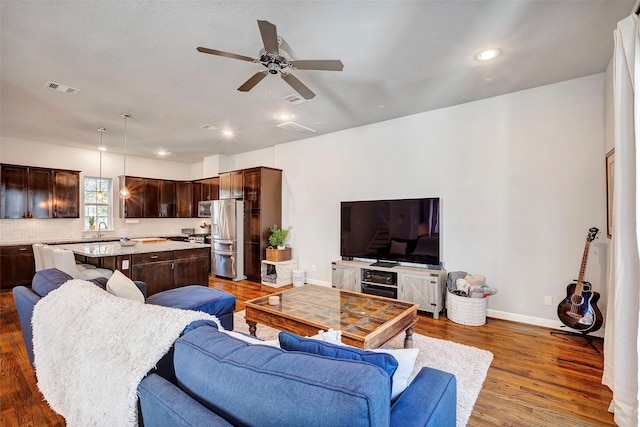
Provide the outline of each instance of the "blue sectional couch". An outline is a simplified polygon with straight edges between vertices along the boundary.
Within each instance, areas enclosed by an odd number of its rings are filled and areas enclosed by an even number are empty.
[[[290,351],[249,341],[218,330],[212,321],[196,321],[187,327],[172,348],[138,385],[140,424],[148,427],[167,426],[346,426],[411,426],[454,427],[456,423],[456,379],[452,374],[424,367],[394,403],[390,399],[391,377],[383,368],[363,361],[338,359],[299,351]],[[34,276],[33,291],[23,287],[14,288],[14,297],[31,361],[31,319],[33,308],[39,299],[68,280],[63,272],[42,270]],[[137,283],[144,295],[145,284]],[[97,285],[103,287],[103,283],[98,279]]]
[[[423,368],[397,400],[390,404],[390,376],[380,367],[361,361],[337,359],[262,345],[251,344],[219,331],[210,324],[194,322],[175,343],[173,355],[173,372],[169,375],[164,372],[151,373],[138,385],[142,421],[145,426],[325,426],[430,426],[447,427],[456,425],[456,381],[454,375],[430,368]]]

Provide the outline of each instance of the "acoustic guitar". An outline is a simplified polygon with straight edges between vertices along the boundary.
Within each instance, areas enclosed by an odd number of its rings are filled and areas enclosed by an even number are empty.
[[[557,312],[559,318],[562,322],[566,326],[584,333],[597,331],[602,326],[603,320],[602,314],[596,305],[600,297],[600,293],[592,291],[592,287],[590,283],[583,280],[587,261],[590,244],[595,238],[599,230],[594,227],[589,229],[586,241],[579,273],[578,279],[567,286],[567,297],[558,305]]]

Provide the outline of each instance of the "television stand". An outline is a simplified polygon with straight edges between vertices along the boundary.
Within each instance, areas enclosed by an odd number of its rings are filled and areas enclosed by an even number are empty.
[[[418,310],[428,312],[433,314],[434,319],[438,319],[440,314],[444,309],[444,300],[447,272],[443,269],[436,270],[425,268],[392,264],[388,267],[371,265],[372,260],[353,261],[339,260],[332,262],[332,287],[347,291],[356,292],[362,292],[366,289],[374,290],[382,288],[395,294],[398,300],[412,302],[419,305]],[[390,280],[384,279],[391,276]]]
[[[378,261],[369,265],[373,267],[378,267],[391,268],[395,267],[399,265],[397,262],[383,261]]]

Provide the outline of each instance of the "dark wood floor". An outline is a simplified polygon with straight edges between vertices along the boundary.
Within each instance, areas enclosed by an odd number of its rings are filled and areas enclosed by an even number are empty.
[[[449,321],[443,316],[436,320],[429,314],[421,314],[414,332],[437,338],[445,339],[491,351],[495,356],[470,419],[468,426],[552,426],[557,427],[614,426],[613,417],[607,410],[612,394],[601,382],[603,363],[602,354],[598,354],[580,340],[568,337],[550,336],[550,329],[488,318],[486,325],[478,327],[462,326]],[[47,406],[37,388],[35,378],[28,361],[21,334],[19,322],[10,290],[1,290],[0,298],[0,426],[65,426],[64,420]],[[237,298],[237,310],[243,310],[245,300],[271,293],[277,289],[246,281],[233,282],[210,278],[210,286],[235,294]],[[602,340],[596,340],[596,346],[602,350]]]

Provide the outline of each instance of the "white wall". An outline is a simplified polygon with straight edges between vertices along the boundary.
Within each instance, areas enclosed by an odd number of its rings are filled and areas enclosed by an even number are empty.
[[[9,138],[2,138],[0,148],[0,162],[12,164],[74,170],[81,170],[81,181],[84,176],[99,176],[99,151],[89,150]],[[0,220],[0,243],[44,241],[65,241],[83,238],[83,218],[77,219],[48,219]],[[115,202],[114,229],[107,234],[112,237],[119,237],[123,236],[136,237],[166,235],[179,235],[182,228],[198,226],[203,221],[198,219],[142,219],[132,222],[119,219],[119,203],[116,193],[111,196]],[[135,176],[181,180],[191,180],[192,166],[181,163],[127,156],[127,175]],[[120,154],[105,152],[103,156],[102,176],[112,178],[117,194],[118,177],[123,171],[123,159]]]
[[[285,170],[283,226],[293,225],[291,243],[300,268],[305,269],[310,280],[330,281],[331,261],[339,258],[339,202],[345,200],[427,197],[442,197],[442,255],[447,271],[461,270],[486,276],[489,285],[498,288],[498,294],[489,300],[490,315],[549,326],[560,326],[556,313],[557,304],[564,298],[567,284],[577,277],[587,232],[591,226],[605,227],[605,187],[603,147],[604,129],[604,74],[583,78],[484,100],[276,146],[276,167]],[[605,275],[606,246],[605,242],[591,251],[585,278],[599,291]],[[553,304],[545,307],[543,298],[553,296]]]

